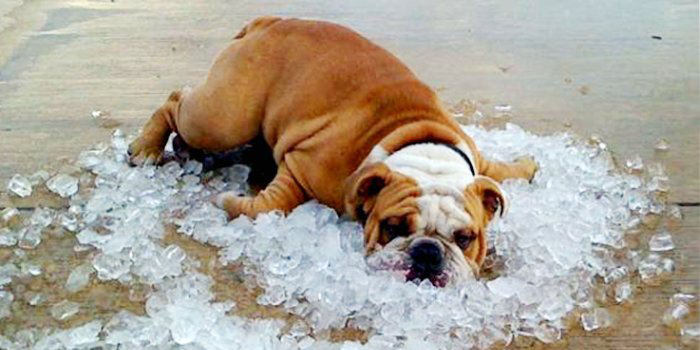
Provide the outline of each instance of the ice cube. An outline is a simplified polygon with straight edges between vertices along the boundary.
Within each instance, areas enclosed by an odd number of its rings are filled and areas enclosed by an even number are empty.
[[[37,247],[41,243],[42,239],[42,233],[41,229],[33,226],[23,230],[22,229],[22,233],[19,239],[18,244],[19,247],[25,249],[33,249]]]
[[[82,264],[75,268],[69,275],[66,281],[65,285],[65,289],[70,293],[74,293],[80,290],[89,284],[91,275],[94,271],[92,264]]]
[[[647,284],[656,285],[660,282],[659,278],[662,272],[661,267],[661,258],[657,253],[652,253],[639,262],[638,267],[638,271],[643,282]]]
[[[7,186],[7,190],[11,193],[16,195],[20,197],[27,197],[31,195],[32,191],[32,186],[29,180],[24,176],[19,174],[15,174],[9,181]]]
[[[17,233],[13,231],[8,228],[0,228],[0,247],[10,247],[15,245],[18,241]]]
[[[37,228],[42,229],[48,227],[52,223],[54,214],[51,209],[37,207],[30,218],[30,224],[37,227]]]
[[[3,265],[0,265],[0,287],[1,287],[11,282],[12,278],[12,277],[16,276],[20,274],[20,270],[12,263],[7,263]]]
[[[185,174],[198,175],[202,173],[203,168],[203,164],[195,160],[188,160],[183,166],[183,170]]]
[[[610,313],[606,309],[602,308],[594,308],[593,310],[585,312],[581,314],[581,323],[585,331],[592,331],[597,329],[609,327],[612,323],[612,319]]]
[[[503,114],[507,114],[511,112],[512,110],[512,106],[507,104],[498,104],[494,106],[494,110],[496,113]]]
[[[25,301],[31,306],[36,306],[44,303],[47,299],[47,297],[43,294],[36,292],[30,291],[26,291],[23,296]]]
[[[670,147],[666,139],[662,138],[658,139],[654,146],[655,150],[660,151],[667,151],[671,148]]]
[[[2,319],[11,315],[11,311],[10,307],[14,299],[14,295],[11,292],[7,291],[0,290],[0,319]]]
[[[618,284],[615,288],[615,299],[616,303],[621,304],[629,301],[633,294],[633,288],[629,281],[625,281]]]
[[[57,320],[62,321],[72,317],[78,313],[80,309],[80,305],[77,303],[65,299],[60,302],[53,305],[50,310],[51,315]]]
[[[55,193],[64,198],[70,197],[78,192],[78,179],[66,174],[58,174],[53,177],[47,181],[46,185],[49,190]]]
[[[696,342],[700,341],[700,323],[689,323],[691,324],[686,324],[682,326],[680,331],[681,337],[683,343],[687,344],[691,342]]]
[[[15,344],[6,337],[1,335],[0,336],[0,349],[15,350],[19,349]]]
[[[677,302],[682,302],[691,305],[695,303],[697,303],[698,299],[695,295],[691,294],[683,293],[675,293],[669,300],[669,304],[673,304]]]
[[[0,223],[1,223],[8,226],[13,226],[15,225],[21,220],[20,213],[16,208],[10,207],[8,207],[0,211]]]
[[[627,160],[625,164],[627,168],[634,171],[638,171],[642,170],[644,166],[642,158],[638,155],[635,155],[635,156]]]
[[[106,114],[101,110],[93,110],[91,113],[92,118],[97,119],[101,118]]]
[[[686,303],[682,302],[675,302],[665,311],[662,317],[662,321],[665,325],[670,326],[674,326],[680,323],[686,316],[690,314],[690,308]]]
[[[102,328],[102,323],[98,319],[72,329],[61,332],[59,336],[60,341],[66,349],[72,349],[81,348],[87,345],[98,341],[99,339],[98,335]]]
[[[118,279],[129,272],[131,265],[129,258],[120,253],[116,254],[109,254],[101,253],[94,258],[92,262],[93,267],[97,271],[97,275],[100,280],[107,280]]]
[[[548,344],[553,343],[557,341],[561,338],[561,329],[553,326],[546,323],[542,323],[534,329],[534,334],[537,339],[544,343]]]
[[[669,251],[674,249],[675,247],[670,233],[666,231],[662,231],[655,234],[650,238],[649,243],[649,250],[654,252]]]
[[[20,264],[20,274],[24,277],[33,277],[38,276],[41,274],[42,270],[40,265],[29,262],[24,262]]]
[[[500,296],[504,298],[508,298],[516,294],[523,286],[522,281],[509,277],[504,276],[493,280],[487,283],[488,288],[495,294]]]

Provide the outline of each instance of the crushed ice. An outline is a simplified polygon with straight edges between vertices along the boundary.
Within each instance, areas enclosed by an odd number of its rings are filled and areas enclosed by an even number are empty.
[[[601,293],[615,296],[608,303],[624,303],[633,298],[635,276],[652,285],[672,274],[675,262],[663,254],[674,248],[670,233],[661,230],[648,242],[652,253],[628,248],[625,237],[639,233],[646,215],[665,213],[667,207],[655,196],[668,190],[668,179],[662,167],[651,166],[647,180],[640,172],[645,165],[636,157],[626,163],[629,173],[617,170],[605,143],[594,137],[591,145],[566,134],[535,136],[510,123],[503,131],[464,127],[488,158],[507,161],[523,155],[533,155],[541,167],[532,184],[512,180],[503,185],[511,201],[510,214],[488,227],[493,269],[490,277],[438,290],[429,283],[409,284],[389,270],[377,269],[396,260],[394,256],[379,254],[364,260],[360,225],[339,217],[333,210],[315,202],[306,203],[285,217],[276,211],[251,219],[243,216],[227,222],[224,213],[205,201],[209,195],[226,189],[245,192],[248,169],[242,165],[202,175],[202,165],[192,161],[181,166],[173,161],[161,167],[131,168],[126,164],[128,139],[118,130],[110,142],[80,154],[79,165],[94,174],[94,185],[84,193],[77,193],[78,179],[62,174],[49,179],[48,189],[70,199],[70,208],[61,210],[37,209],[26,225],[8,225],[0,231],[0,245],[35,249],[49,225],[59,225],[76,236],[76,250],[94,249],[94,257],[73,270],[63,285],[71,293],[78,292],[93,278],[130,285],[147,284],[146,315],[140,316],[122,310],[105,323],[93,321],[69,330],[21,333],[0,338],[0,347],[75,348],[108,345],[138,348],[189,345],[194,349],[278,349],[487,348],[495,344],[508,344],[516,337],[533,337],[545,343],[557,342],[566,331],[565,320],[579,310],[580,327],[591,330],[608,327],[612,321]],[[303,319],[286,331],[282,321],[244,319],[227,313],[237,307],[233,302],[214,302],[213,279],[196,271],[197,262],[176,245],[162,245],[166,223],[176,224],[179,233],[220,248],[218,259],[221,264],[243,263],[247,278],[264,289],[257,302],[262,305],[280,306]],[[314,337],[327,329],[349,327],[369,332],[368,343],[333,344]],[[0,288],[22,273],[41,274],[34,266],[20,267],[10,263],[0,266]],[[60,321],[80,313],[80,304],[65,300],[51,307],[51,315]],[[14,177],[7,188],[20,197],[31,193],[31,182],[23,177]],[[664,317],[671,323],[683,318],[687,301],[679,297]],[[0,289],[0,318],[8,316],[16,295]],[[684,325],[681,334],[698,334],[697,325]],[[29,304],[42,302],[42,294],[23,296]],[[6,209],[0,218],[6,223],[18,214]],[[678,208],[669,207],[670,215],[679,217]]]

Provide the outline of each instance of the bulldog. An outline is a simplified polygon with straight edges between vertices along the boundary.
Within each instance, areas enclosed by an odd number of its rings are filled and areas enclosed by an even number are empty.
[[[478,274],[487,252],[487,226],[494,216],[504,214],[507,202],[498,182],[512,178],[532,179],[538,167],[532,158],[525,157],[509,163],[489,161],[480,154],[474,142],[442,106],[435,92],[420,80],[395,56],[350,29],[329,22],[263,17],[248,23],[216,57],[204,82],[195,87],[172,92],[163,105],[155,111],[128,150],[133,165],[155,164],[161,161],[165,144],[173,131],[191,148],[214,152],[234,149],[261,137],[270,148],[277,167],[276,175],[264,190],[251,197],[240,197],[228,192],[216,196],[215,203],[233,218],[239,215],[253,216],[272,210],[288,212],[308,200],[315,199],[364,224],[365,247],[368,255],[382,249],[399,250],[405,258],[407,280],[429,280],[437,286]]]

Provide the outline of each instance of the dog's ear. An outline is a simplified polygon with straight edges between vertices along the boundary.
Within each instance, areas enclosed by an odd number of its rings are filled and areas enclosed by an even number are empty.
[[[375,163],[361,168],[356,171],[346,180],[344,193],[346,212],[354,219],[364,222],[374,204],[375,198],[379,193],[387,184],[391,173],[388,167],[382,163]]]
[[[474,182],[468,186],[468,190],[472,191],[480,199],[484,209],[488,216],[489,221],[493,218],[497,211],[501,217],[506,214],[508,203],[505,194],[497,182],[489,177],[483,176],[477,176],[474,180]]]

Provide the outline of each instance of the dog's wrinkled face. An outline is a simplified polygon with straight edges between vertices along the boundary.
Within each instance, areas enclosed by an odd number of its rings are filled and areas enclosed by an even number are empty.
[[[497,183],[488,177],[477,176],[462,189],[438,183],[429,186],[421,185],[413,178],[393,170],[383,162],[363,167],[350,178],[346,187],[346,210],[364,224],[365,245],[368,255],[380,250],[391,250],[401,252],[404,261],[393,268],[404,271],[407,280],[427,279],[437,286],[444,286],[449,283],[472,278],[477,275],[487,251],[486,227],[497,211],[503,214],[505,199]]]

